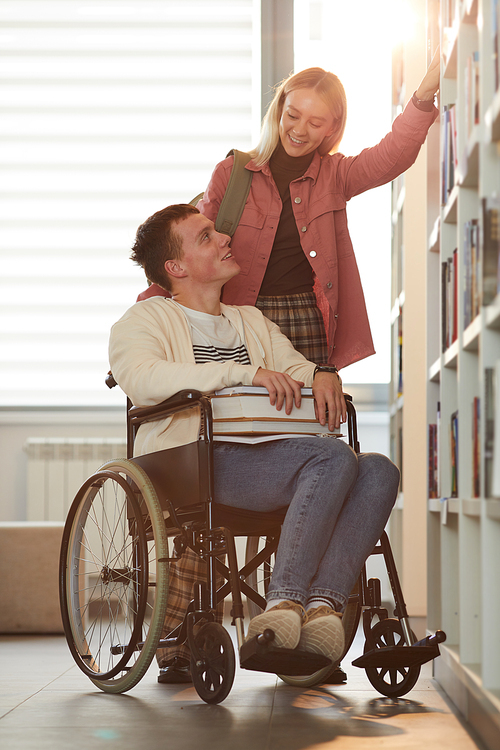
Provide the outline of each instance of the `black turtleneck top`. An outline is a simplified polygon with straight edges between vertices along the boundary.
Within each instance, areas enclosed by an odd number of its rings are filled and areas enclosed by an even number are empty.
[[[265,275],[259,293],[265,296],[275,296],[311,292],[313,287],[313,272],[300,244],[300,238],[293,213],[290,195],[289,183],[302,176],[308,168],[314,156],[314,152],[305,156],[293,157],[288,155],[279,141],[269,163],[271,172],[281,197],[282,205],[282,210],[274,242]]]

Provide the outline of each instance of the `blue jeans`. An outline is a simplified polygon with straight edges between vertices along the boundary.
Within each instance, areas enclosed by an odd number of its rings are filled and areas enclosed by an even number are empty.
[[[343,611],[361,569],[380,537],[396,499],[399,482],[399,470],[387,457],[373,453],[357,455],[342,439],[302,437],[252,445],[216,442],[214,446],[215,486],[215,501],[234,507],[265,512],[288,506],[282,530],[273,573],[267,599],[291,599],[305,605],[311,596],[321,596],[333,600],[338,611]]]

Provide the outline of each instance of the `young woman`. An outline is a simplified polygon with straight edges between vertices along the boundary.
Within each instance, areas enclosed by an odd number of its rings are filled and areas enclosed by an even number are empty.
[[[278,324],[299,351],[311,361],[335,365],[339,369],[374,353],[362,288],[347,224],[346,204],[353,196],[392,180],[412,165],[437,114],[433,101],[439,82],[439,59],[436,55],[425,77],[404,111],[394,122],[391,132],[375,147],[366,149],[354,157],[343,156],[338,150],[346,124],[346,98],[342,84],[336,76],[319,68],[311,68],[293,75],[279,86],[263,122],[261,138],[246,168],[253,173],[251,188],[242,216],[231,243],[231,249],[242,269],[241,274],[224,287],[223,300],[226,304],[255,305],[268,317]],[[233,156],[217,165],[198,209],[214,221],[229,179]]]

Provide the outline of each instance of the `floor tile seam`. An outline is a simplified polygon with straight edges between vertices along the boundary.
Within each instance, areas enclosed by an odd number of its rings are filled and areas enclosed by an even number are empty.
[[[278,687],[279,680],[278,676],[276,676],[270,709],[267,731],[266,744],[264,750],[270,750],[271,734],[272,727],[274,715],[274,711],[276,698]]]
[[[73,664],[63,672],[47,682],[47,683],[29,695],[23,700],[22,700],[0,717],[0,722],[6,717],[26,703],[33,698],[38,695],[55,682],[59,679],[64,676],[73,669]]]

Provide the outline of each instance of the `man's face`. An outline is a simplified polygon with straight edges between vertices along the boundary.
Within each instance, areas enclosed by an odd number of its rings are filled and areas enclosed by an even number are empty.
[[[182,258],[176,262],[191,280],[200,284],[224,283],[239,273],[240,268],[230,250],[230,237],[216,231],[213,222],[201,214],[193,214],[177,223],[174,230],[180,237],[182,241]]]

